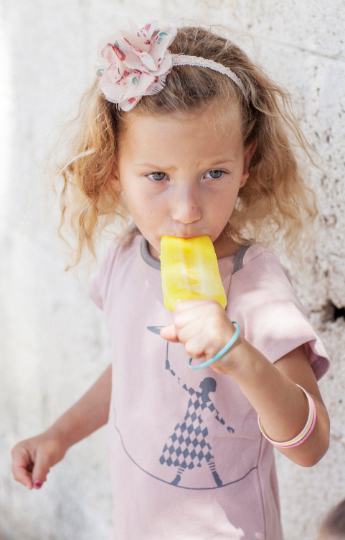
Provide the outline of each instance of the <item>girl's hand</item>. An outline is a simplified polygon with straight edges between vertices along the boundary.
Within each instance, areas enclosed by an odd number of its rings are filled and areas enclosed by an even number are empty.
[[[183,343],[189,356],[195,359],[205,358],[205,362],[216,355],[230,340],[234,334],[236,329],[228,317],[225,311],[217,301],[212,299],[207,299],[203,300],[190,300],[177,302],[174,313],[174,323],[163,328],[160,332],[161,337],[172,342],[179,342]],[[239,338],[233,347],[218,360],[209,366],[219,373],[230,374],[236,368],[234,355],[231,354],[232,349],[239,344]]]
[[[21,483],[29,489],[39,489],[46,480],[46,477],[51,467],[62,460],[67,450],[57,432],[51,428],[39,435],[20,442],[12,449],[12,471],[14,479]]]

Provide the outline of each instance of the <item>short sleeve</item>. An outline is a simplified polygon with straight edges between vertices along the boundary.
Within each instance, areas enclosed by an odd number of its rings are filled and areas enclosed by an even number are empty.
[[[90,284],[88,288],[88,295],[91,299],[100,309],[104,310],[104,304],[109,285],[110,280],[114,265],[118,249],[118,245],[114,242],[108,249],[102,261],[99,269],[92,279]]]
[[[288,276],[276,255],[263,246],[253,245],[247,251],[244,258],[242,269],[236,272],[232,277],[230,292],[231,315],[240,323],[244,337],[273,363],[303,344],[317,381],[329,370],[330,361],[323,345],[310,323],[303,307],[299,300]]]

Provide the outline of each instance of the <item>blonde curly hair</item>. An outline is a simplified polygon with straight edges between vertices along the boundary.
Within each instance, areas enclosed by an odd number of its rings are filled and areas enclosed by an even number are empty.
[[[171,53],[198,56],[218,62],[231,69],[241,80],[250,99],[245,99],[241,90],[233,81],[218,72],[202,67],[182,66],[174,67],[168,76],[163,90],[157,94],[143,97],[132,111],[124,112],[105,99],[96,80],[83,98],[77,120],[77,130],[69,146],[69,154],[59,170],[58,178],[63,179],[60,196],[61,218],[59,233],[66,223],[70,225],[77,239],[74,261],[66,270],[78,264],[86,247],[95,256],[96,239],[109,224],[121,224],[120,231],[116,236],[121,244],[139,231],[128,228],[130,216],[122,194],[113,189],[110,182],[116,162],[119,139],[129,117],[133,115],[145,115],[192,114],[218,99],[232,106],[237,102],[241,112],[244,146],[256,139],[257,146],[250,165],[250,173],[247,183],[240,189],[237,203],[227,226],[227,233],[236,243],[247,244],[254,241],[263,243],[271,248],[278,245],[290,256],[301,257],[301,235],[311,242],[312,236],[312,225],[317,214],[315,195],[303,180],[296,157],[298,150],[303,149],[310,158],[310,148],[299,127],[292,112],[289,94],[270,80],[262,70],[253,64],[245,53],[234,43],[202,27],[183,27],[178,30],[177,35],[169,49]]]

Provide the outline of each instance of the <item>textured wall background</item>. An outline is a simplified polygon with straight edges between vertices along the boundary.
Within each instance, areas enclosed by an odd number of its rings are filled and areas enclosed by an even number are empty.
[[[0,393],[1,515],[3,540],[90,540],[106,538],[111,522],[111,500],[108,470],[105,427],[71,449],[63,461],[52,470],[42,491],[29,492],[13,480],[10,473],[10,449],[17,442],[44,430],[91,385],[109,362],[109,344],[101,314],[85,296],[86,278],[64,273],[64,247],[56,237],[57,209],[45,195],[47,180],[43,170],[44,160],[64,120],[75,112],[81,93],[92,78],[96,47],[100,38],[111,33],[130,18],[140,24],[155,17],[161,22],[197,21],[229,24],[234,30],[236,39],[273,77],[288,88],[298,102],[298,115],[308,139],[322,157],[324,172],[309,168],[307,174],[319,197],[321,210],[318,236],[304,276],[293,274],[295,286],[333,361],[333,367],[320,385],[332,422],[331,448],[325,458],[313,469],[302,469],[278,455],[283,518],[286,540],[315,539],[318,522],[329,507],[345,496],[345,423],[344,419],[345,347],[345,269],[344,227],[345,223],[344,152],[345,134],[345,10],[343,0],[323,1],[243,0],[146,0],[145,4],[131,0],[70,0],[66,2],[35,0],[30,2],[3,0],[0,6],[0,52],[1,72],[0,105],[0,307],[1,389]]]

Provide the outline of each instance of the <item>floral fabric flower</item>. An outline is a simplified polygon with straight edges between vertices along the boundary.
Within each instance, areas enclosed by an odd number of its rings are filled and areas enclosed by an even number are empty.
[[[107,100],[118,105],[123,111],[130,111],[144,95],[151,95],[159,92],[163,88],[166,78],[172,67],[172,56],[167,49],[177,35],[177,28],[162,28],[153,38],[152,36],[158,25],[158,21],[152,21],[140,29],[131,21],[128,30],[121,30],[101,44],[99,50],[99,57],[100,65],[96,67],[100,86]]]

